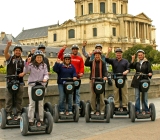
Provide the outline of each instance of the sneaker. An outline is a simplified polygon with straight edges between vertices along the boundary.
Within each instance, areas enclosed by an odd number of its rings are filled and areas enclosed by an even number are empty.
[[[104,115],[104,111],[101,111],[101,115]]]
[[[150,114],[150,112],[148,111],[146,111],[146,114]]]
[[[69,115],[72,115],[73,114],[71,110],[69,113]]]
[[[33,122],[29,122],[29,126],[33,126],[35,124]]]
[[[66,112],[66,115],[69,115],[69,112]]]
[[[90,114],[92,115],[95,114],[94,110],[93,112],[92,110]]]
[[[22,118],[21,117],[21,113],[18,113],[17,118],[18,119]]]
[[[96,115],[99,116],[100,115],[99,112],[96,112]]]
[[[142,111],[142,115],[145,115],[145,111]]]
[[[12,118],[10,113],[8,113],[7,116],[7,120],[11,120]]]
[[[65,112],[60,112],[60,115],[63,115],[64,113]]]

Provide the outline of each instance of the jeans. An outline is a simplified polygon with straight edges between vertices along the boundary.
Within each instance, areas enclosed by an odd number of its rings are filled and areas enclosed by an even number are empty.
[[[76,89],[76,94],[75,98],[76,98],[75,102],[80,108],[80,96],[79,92],[80,94],[80,89]]]
[[[59,94],[59,112],[63,112],[67,109],[65,108],[66,94],[64,92],[63,88],[63,84],[58,84]],[[71,112],[72,110],[72,105],[73,95],[72,94],[68,94],[68,111]]]
[[[136,112],[140,112],[140,92],[138,88],[135,88],[135,99],[136,103],[135,104],[135,108]],[[144,94],[144,108],[141,109],[144,111],[149,111],[148,106],[148,94],[146,91]]]

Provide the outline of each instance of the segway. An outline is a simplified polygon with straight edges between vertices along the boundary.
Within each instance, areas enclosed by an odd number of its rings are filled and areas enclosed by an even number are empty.
[[[120,105],[118,109],[119,110],[115,110],[115,105],[113,101],[114,101],[114,99],[111,103],[110,101],[111,112],[110,114],[111,116],[109,117],[113,118],[113,115],[129,115],[129,119],[130,117],[130,113],[129,113],[130,111],[130,107],[132,103],[130,100],[128,103],[128,110],[123,110],[122,101],[122,92],[121,90],[124,86],[126,77],[122,74],[124,73],[114,73],[113,72],[112,77],[115,81],[115,84],[118,89],[119,89],[119,99]]]
[[[80,121],[79,120],[79,108],[77,104],[73,104],[72,109],[73,114],[66,115],[66,112],[68,112],[68,96],[69,94],[73,94],[74,92],[75,85],[73,79],[74,78],[60,78],[66,81],[63,82],[63,87],[66,99],[65,104],[66,102],[65,107],[65,112],[64,114],[60,114],[59,111],[59,105],[57,104],[54,105],[54,109],[53,118],[55,123],[56,123],[60,120],[58,119],[63,120],[72,120],[76,122]]]
[[[74,81],[75,89],[74,87],[73,101],[75,105],[76,103],[76,90],[80,88],[81,83],[81,79],[78,79]],[[80,107],[79,111],[80,117],[84,117],[85,115],[85,104],[84,100],[81,100],[80,103]]]
[[[148,78],[148,74],[138,73],[136,73],[137,77],[138,75],[140,79],[142,77],[144,76],[146,76],[144,77],[148,79],[141,79],[139,83],[139,89],[142,94],[142,100],[141,104],[142,106],[142,110],[141,108],[139,114],[136,114],[135,109],[135,105],[133,104],[131,105],[130,110],[131,122],[135,122],[135,118],[140,119],[146,119],[151,118],[151,121],[155,121],[156,117],[156,112],[155,105],[152,103],[149,104],[149,106],[150,114],[142,114],[142,111],[145,111],[144,102],[144,98],[145,92],[147,92],[150,86],[150,80]]]
[[[5,125],[20,125],[20,119],[16,118],[18,117],[17,113],[16,100],[16,95],[19,90],[20,86],[20,83],[18,79],[19,75],[18,77],[17,72],[18,71],[20,70],[17,67],[16,74],[14,75],[8,75],[4,78],[7,78],[7,88],[9,92],[12,96],[12,111],[11,118],[13,119],[7,120],[7,114],[5,109],[3,108],[1,109],[0,114],[0,125],[1,129],[3,129],[7,126]],[[24,107],[22,110],[22,112],[27,112],[27,109]]]
[[[29,125],[28,113],[22,113],[22,115],[20,121],[20,129],[21,133],[23,136],[27,135],[28,131],[31,132],[36,132],[45,131],[45,133],[50,134],[52,132],[53,124],[53,119],[51,113],[49,112],[44,111],[44,117],[43,122],[44,120],[44,125],[41,125],[40,121],[39,112],[39,101],[43,100],[44,98],[45,91],[45,87],[42,85],[42,81],[37,81],[33,82],[29,82],[31,83],[35,83],[35,86],[32,87],[31,92],[32,98],[34,102],[35,100],[35,112],[34,125],[32,126]]]
[[[95,114],[91,114],[91,103],[89,101],[86,103],[85,114],[85,118],[86,122],[90,122],[90,120],[105,120],[105,122],[109,123],[110,121],[110,105],[107,103],[109,102],[105,103],[105,108],[104,115],[102,114],[97,115]],[[93,88],[94,92],[96,95],[96,112],[100,112],[100,93],[101,95],[104,91],[105,83],[103,79],[104,78],[100,78],[99,77],[95,78],[92,78],[92,80],[95,79],[95,80],[93,84]]]

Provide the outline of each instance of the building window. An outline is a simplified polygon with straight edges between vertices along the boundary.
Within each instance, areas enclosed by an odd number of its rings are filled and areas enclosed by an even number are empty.
[[[69,36],[68,34],[69,38],[75,38],[75,30],[74,29],[70,29],[68,32]]]
[[[123,5],[121,5],[121,14],[123,14]]]
[[[83,15],[83,5],[81,5],[81,15]]]
[[[112,3],[112,5],[113,13],[116,14],[116,3]]]
[[[31,45],[34,45],[34,43],[31,43]]]
[[[27,45],[30,45],[30,43],[27,43]]]
[[[105,2],[100,2],[100,13],[105,13]]]
[[[116,36],[116,28],[112,28],[112,35],[115,36]]]
[[[92,14],[93,12],[93,3],[89,3],[88,5],[89,9],[88,7],[89,11],[89,14]]]
[[[57,41],[57,34],[53,34],[53,41]]]
[[[93,35],[94,37],[97,36],[97,28],[93,28]]]
[[[51,52],[50,55],[50,57],[53,57],[53,52]]]

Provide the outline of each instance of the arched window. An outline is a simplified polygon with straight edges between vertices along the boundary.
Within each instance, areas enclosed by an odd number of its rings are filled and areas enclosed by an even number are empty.
[[[75,30],[74,29],[70,29],[68,32],[69,39],[70,38],[75,38]]]
[[[100,2],[100,13],[105,13],[105,2]]]

